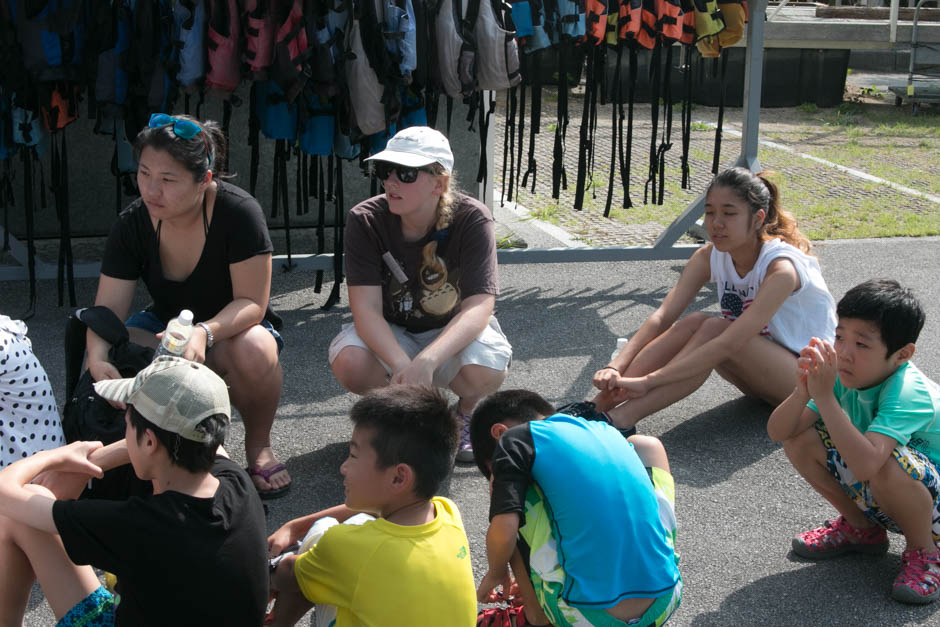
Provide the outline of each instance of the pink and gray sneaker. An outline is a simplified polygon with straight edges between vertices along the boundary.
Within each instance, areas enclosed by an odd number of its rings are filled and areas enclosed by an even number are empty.
[[[889,544],[886,531],[883,527],[877,526],[859,529],[854,527],[841,516],[837,518],[826,521],[822,527],[800,533],[792,540],[792,549],[795,554],[808,559],[827,559],[848,553],[883,554],[887,552]]]

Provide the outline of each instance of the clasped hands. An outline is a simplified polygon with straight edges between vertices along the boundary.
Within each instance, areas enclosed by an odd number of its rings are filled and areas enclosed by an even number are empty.
[[[809,398],[817,399],[824,394],[832,392],[838,372],[838,355],[834,347],[828,342],[813,337],[808,345],[801,350],[797,361],[796,386],[799,391]]]
[[[595,373],[592,381],[594,386],[603,393],[607,394],[614,403],[618,403],[628,400],[642,397],[649,392],[652,386],[646,377],[624,377],[615,369],[611,367],[605,367]]]

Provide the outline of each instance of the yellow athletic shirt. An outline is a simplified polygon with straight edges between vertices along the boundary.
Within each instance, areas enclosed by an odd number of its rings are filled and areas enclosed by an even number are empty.
[[[468,542],[459,511],[453,502],[443,497],[433,497],[436,519],[423,525],[403,526],[379,519],[360,525],[337,525],[329,529],[316,545],[297,559],[294,570],[300,589],[309,601],[338,606],[336,627],[410,627],[434,624],[462,627],[476,625],[477,603]]]

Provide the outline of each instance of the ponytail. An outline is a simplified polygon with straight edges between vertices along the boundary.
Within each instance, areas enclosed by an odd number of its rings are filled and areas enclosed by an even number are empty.
[[[453,219],[453,211],[459,193],[454,182],[453,173],[447,173],[440,164],[435,163],[428,167],[433,170],[432,174],[440,178],[444,189],[438,203],[435,231],[430,242],[425,245],[422,252],[423,264],[436,272],[442,277],[446,277],[446,263],[437,254],[438,243],[443,240],[442,234],[450,225]],[[440,285],[427,288],[433,291]]]
[[[213,178],[220,179],[226,179],[234,177],[228,171],[228,142],[226,136],[218,122],[212,120],[208,120],[202,123],[203,131],[207,137],[210,147],[212,156],[211,161],[211,169],[213,173]]]
[[[759,232],[759,238],[765,241],[774,238],[778,238],[804,252],[810,254],[812,246],[808,238],[798,229],[796,219],[793,214],[781,208],[778,186],[769,178],[773,173],[769,171],[762,171],[755,176],[766,186],[770,196],[765,218]]]

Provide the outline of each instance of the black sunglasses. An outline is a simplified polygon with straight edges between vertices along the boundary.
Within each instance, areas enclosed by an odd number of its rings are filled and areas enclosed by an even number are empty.
[[[402,183],[408,184],[416,181],[418,177],[418,173],[421,171],[432,173],[434,172],[427,167],[407,167],[397,164],[377,160],[374,164],[374,173],[377,178],[384,182],[391,174],[395,170],[398,180]]]

